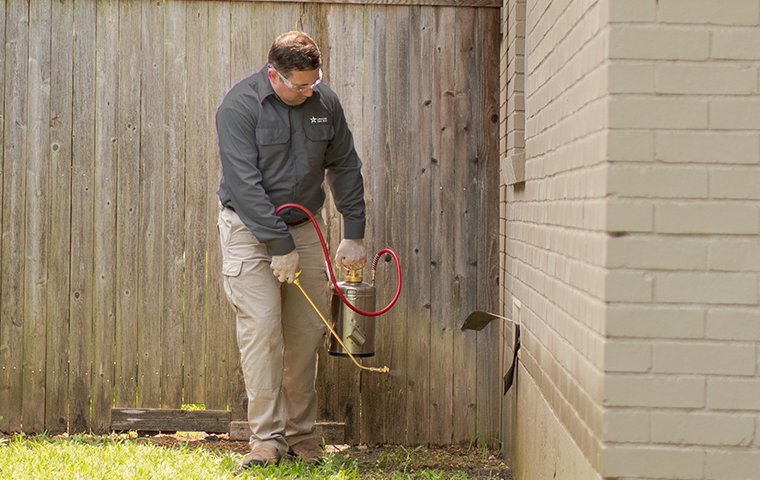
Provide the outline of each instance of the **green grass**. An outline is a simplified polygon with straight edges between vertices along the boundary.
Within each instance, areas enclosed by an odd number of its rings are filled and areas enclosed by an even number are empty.
[[[347,452],[328,455],[322,465],[314,466],[293,460],[282,461],[276,465],[251,469],[240,475],[235,475],[242,457],[240,453],[193,447],[181,442],[178,446],[158,446],[146,438],[137,438],[133,435],[91,436],[79,435],[63,438],[40,435],[29,436],[16,435],[6,439],[0,438],[0,479],[233,479],[332,479],[345,480],[390,479],[463,480],[471,477],[466,471],[453,468],[439,469],[430,465],[431,461],[422,450],[406,447],[393,447],[370,460],[360,463]]]

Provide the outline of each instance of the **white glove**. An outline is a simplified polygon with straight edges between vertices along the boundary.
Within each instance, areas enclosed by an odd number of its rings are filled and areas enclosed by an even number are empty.
[[[298,251],[294,250],[286,255],[272,256],[271,268],[275,277],[281,282],[293,283],[296,277],[299,261],[299,256]]]
[[[337,266],[354,270],[360,270],[366,265],[366,252],[362,239],[355,240],[351,239],[343,239],[339,245],[336,252],[335,263]]]

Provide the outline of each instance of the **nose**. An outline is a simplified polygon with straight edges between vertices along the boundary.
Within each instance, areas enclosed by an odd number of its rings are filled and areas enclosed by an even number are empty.
[[[305,87],[300,93],[306,97],[311,97],[313,94],[313,88],[309,87]]]

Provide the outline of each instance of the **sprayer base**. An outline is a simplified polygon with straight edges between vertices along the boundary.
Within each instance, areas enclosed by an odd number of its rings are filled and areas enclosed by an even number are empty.
[[[373,357],[375,353],[353,353],[352,355],[355,357],[360,358],[364,358]],[[329,355],[339,357],[343,357],[347,358],[351,356],[350,355],[346,353],[344,353],[328,351]]]

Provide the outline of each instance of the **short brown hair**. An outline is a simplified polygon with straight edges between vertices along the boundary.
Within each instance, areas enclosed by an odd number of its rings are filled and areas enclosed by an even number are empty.
[[[294,70],[304,71],[307,70],[315,70],[321,67],[321,54],[319,49],[315,42],[308,34],[298,31],[289,31],[278,36],[274,41],[269,51],[268,58],[268,63],[286,77]]]

